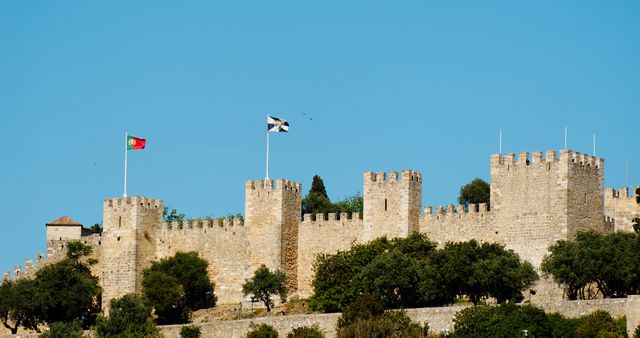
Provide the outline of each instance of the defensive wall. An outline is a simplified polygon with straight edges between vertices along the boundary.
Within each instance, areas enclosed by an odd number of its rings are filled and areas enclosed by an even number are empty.
[[[288,180],[248,180],[245,185],[245,218],[219,221],[204,220],[167,224],[162,218],[164,206],[161,200],[144,197],[133,197],[106,199],[103,205],[103,236],[87,235],[75,228],[62,224],[48,226],[47,251],[53,254],[61,251],[68,240],[79,238],[93,245],[101,265],[95,267],[102,281],[104,306],[111,299],[132,292],[141,293],[141,273],[154,261],[174,255],[177,251],[195,251],[210,263],[208,269],[219,303],[237,303],[248,299],[242,295],[241,286],[261,264],[287,274],[291,296],[308,297],[312,292],[313,262],[318,254],[330,254],[347,249],[354,243],[362,243],[380,236],[403,237],[415,232],[424,233],[441,245],[450,241],[475,240],[502,243],[538,268],[550,244],[560,240],[573,238],[576,232],[583,229],[630,231],[630,219],[640,213],[637,195],[624,190],[604,189],[604,159],[566,150],[561,150],[559,154],[555,151],[492,155],[490,168],[491,190],[490,204],[425,207],[421,214],[422,175],[415,171],[364,173],[363,182],[364,214],[301,215],[302,185]],[[526,297],[534,302],[562,299],[562,293],[550,280],[542,280],[534,289],[536,297]]]
[[[336,325],[341,313],[332,313],[330,314],[318,314],[265,317],[250,319],[223,321],[215,321],[204,323],[196,323],[201,327],[202,337],[225,338],[245,337],[252,325],[258,325],[264,323],[272,326],[277,330],[280,337],[284,337],[295,328],[303,326],[310,326],[316,324],[325,332],[327,338],[336,337]],[[631,296],[630,298],[593,300],[587,301],[563,301],[535,304],[549,313],[557,312],[567,317],[577,317],[589,314],[597,310],[603,310],[608,312],[614,317],[627,316],[627,329],[631,336],[633,330],[639,324],[637,320],[640,309],[640,296]],[[426,321],[429,325],[430,332],[441,333],[445,330],[454,332],[454,316],[469,305],[457,306],[407,309],[406,313],[413,321],[418,322],[423,326]],[[167,338],[180,337],[181,325],[160,326],[162,332]]]

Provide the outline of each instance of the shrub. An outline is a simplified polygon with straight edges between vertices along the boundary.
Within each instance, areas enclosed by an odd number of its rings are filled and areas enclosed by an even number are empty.
[[[120,298],[110,300],[110,317],[98,317],[95,328],[97,338],[126,337],[160,337],[160,334],[155,324],[151,318],[151,308],[143,302],[139,296],[132,294],[127,294]]]
[[[405,311],[389,311],[380,316],[369,319],[359,320],[351,324],[344,327],[338,328],[337,335],[338,338],[382,337],[422,338],[427,336],[427,324],[423,329],[419,324],[414,322],[407,316]]]
[[[251,325],[252,329],[248,332],[246,338],[277,338],[278,336],[278,332],[272,326],[262,323],[264,324],[257,325],[253,324]]]
[[[317,323],[312,326],[304,326],[293,329],[287,336],[287,338],[324,338],[325,336],[323,331],[319,327]]]
[[[507,303],[499,306],[489,306],[483,305],[470,307],[462,310],[455,315],[454,320],[455,324],[454,329],[457,337],[515,337],[522,336],[526,329],[528,336],[537,337],[550,337],[552,333],[552,327],[550,322],[543,310],[529,305],[519,306],[512,303]]]
[[[39,337],[44,338],[78,338],[83,337],[83,332],[80,320],[69,322],[59,322],[53,323],[50,327],[49,331],[44,333]]]
[[[369,294],[365,294],[359,297],[342,312],[337,324],[338,328],[345,327],[354,323],[359,320],[366,320],[378,317],[384,314],[384,306],[381,300],[376,296]]]
[[[194,325],[190,325],[188,326],[184,326],[182,327],[180,332],[181,338],[199,338],[201,335],[201,330],[199,326]]]
[[[584,319],[580,325],[576,327],[575,337],[581,338],[619,337],[626,337],[626,318],[622,324],[623,319],[621,318],[614,320],[608,312],[602,310],[598,310],[584,317]]]

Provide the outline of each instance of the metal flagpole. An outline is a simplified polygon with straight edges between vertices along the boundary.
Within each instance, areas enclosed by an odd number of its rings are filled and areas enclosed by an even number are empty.
[[[267,128],[266,134],[267,132],[266,145],[266,172],[265,181],[269,179],[269,129]]]
[[[124,147],[125,152],[124,171],[124,190],[123,197],[127,197],[127,169],[128,149],[128,132],[125,132],[125,149]]]
[[[597,135],[593,134],[593,155],[595,158],[596,154],[596,136]]]
[[[625,187],[629,186],[628,185],[628,158],[629,157],[625,158]]]
[[[502,130],[500,130],[499,135],[499,154],[502,154]]]
[[[565,127],[564,134],[564,148],[566,151],[567,147],[567,127]]]

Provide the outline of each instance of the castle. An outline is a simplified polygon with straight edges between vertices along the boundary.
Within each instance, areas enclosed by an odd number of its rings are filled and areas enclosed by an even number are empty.
[[[312,294],[313,263],[317,254],[347,249],[355,242],[365,242],[381,236],[404,237],[416,232],[424,233],[439,244],[472,239],[502,243],[538,268],[549,246],[557,240],[570,239],[580,230],[593,229],[603,232],[632,231],[632,219],[640,216],[639,189],[604,189],[604,159],[568,150],[561,150],[558,154],[554,151],[512,154],[492,154],[490,164],[490,209],[486,204],[464,206],[426,207],[421,213],[422,189],[422,175],[415,171],[381,173],[365,172],[363,189],[364,214],[357,214],[301,215],[302,184],[286,180],[249,180],[245,186],[245,218],[166,223],[163,219],[164,206],[161,200],[143,197],[105,199],[103,206],[103,235],[91,234],[80,224],[65,217],[47,225],[47,261],[58,259],[67,241],[81,240],[94,246],[94,254],[100,263],[94,267],[94,273],[100,277],[103,288],[103,306],[113,299],[132,292],[141,293],[141,273],[154,261],[174,255],[178,251],[196,251],[209,262],[208,273],[214,284],[219,303],[237,303],[244,300],[241,286],[262,263],[271,269],[279,269],[287,275],[290,293],[304,299]],[[561,299],[562,291],[549,280],[541,279],[529,296],[532,301]],[[35,265],[28,259],[24,270],[17,266],[13,277],[27,276],[45,263],[44,257],[39,254]]]

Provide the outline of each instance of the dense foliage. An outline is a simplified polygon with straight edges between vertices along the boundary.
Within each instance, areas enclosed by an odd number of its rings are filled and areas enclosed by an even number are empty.
[[[551,324],[543,310],[537,308],[530,305],[519,306],[512,303],[506,303],[499,306],[475,306],[464,309],[456,314],[454,318],[454,329],[456,337],[520,337],[524,336],[539,337],[551,337],[553,329]]]
[[[337,338],[384,337],[393,337],[420,338],[428,336],[428,326],[425,322],[424,328],[410,319],[404,311],[388,311],[390,312],[367,311],[363,306],[370,303],[371,299],[363,299],[355,302],[350,306],[346,308],[338,323],[337,334]],[[346,313],[349,318],[345,318]]]
[[[144,296],[154,308],[160,324],[167,324],[184,323],[188,321],[191,312],[195,310],[214,306],[216,299],[207,271],[208,262],[198,256],[197,252],[177,252],[174,256],[155,262],[147,269],[143,273],[142,283]]]
[[[553,280],[565,288],[569,299],[588,299],[598,297],[600,293],[604,298],[617,297],[624,297],[629,294],[635,294],[640,293],[640,254],[640,236],[636,234],[618,232],[610,234],[601,234],[594,231],[577,233],[575,240],[567,241],[558,241],[549,247],[550,255],[544,258],[541,267],[544,273],[553,276]]]
[[[247,333],[246,338],[278,338],[278,333],[276,329],[271,326],[263,323],[256,326],[253,323],[251,330]]]
[[[511,300],[522,300],[521,292],[533,284],[538,277],[530,263],[521,261],[516,253],[497,244],[479,244],[474,241],[447,244],[444,249],[438,250],[435,244],[421,234],[414,234],[406,238],[397,238],[390,240],[383,237],[366,244],[356,244],[348,251],[341,251],[334,255],[319,255],[314,265],[315,275],[312,283],[315,291],[309,302],[313,309],[328,312],[340,311],[357,299],[359,295],[370,294],[379,298],[385,308],[403,308],[429,306],[438,306],[452,303],[459,297],[467,297],[475,302],[488,297],[494,297],[500,302]]]
[[[287,293],[287,289],[285,285],[286,281],[286,276],[280,271],[271,272],[264,264],[255,271],[254,276],[243,284],[243,294],[246,295],[251,294],[257,299],[263,302],[263,303],[269,313],[274,305],[272,295],[279,295],[282,302],[286,302]]]
[[[317,324],[310,326],[303,326],[295,328],[287,335],[287,338],[326,338],[324,333]]]
[[[16,334],[19,327],[35,330],[40,319],[38,317],[38,303],[36,299],[37,290],[35,281],[26,279],[22,279],[17,281],[6,281],[0,284],[0,320],[5,327],[10,330],[12,334]]]
[[[181,338],[199,338],[201,335],[201,330],[199,326],[193,325],[186,325],[188,326],[183,326],[180,331],[180,334]]]
[[[111,300],[109,307],[109,317],[99,317],[96,323],[95,329],[96,337],[101,338],[132,337],[159,337],[161,336],[151,316],[151,307],[145,303],[141,297],[133,294],[127,294],[120,298]]]
[[[80,320],[70,322],[58,322],[54,323],[50,326],[48,331],[39,336],[41,338],[80,338],[84,336]]]
[[[27,329],[38,330],[38,324],[44,323],[48,324],[78,321],[85,327],[93,323],[97,314],[100,310],[100,290],[98,278],[91,275],[90,266],[97,261],[87,258],[92,252],[92,248],[78,241],[67,242],[67,250],[65,258],[59,262],[47,265],[37,271],[34,279],[21,279],[15,282],[9,281],[0,284],[0,319],[5,327],[15,334],[20,326]]]
[[[485,181],[479,178],[476,178],[469,183],[464,186],[460,188],[460,194],[458,198],[458,203],[463,204],[466,206],[470,204],[475,204],[486,203],[489,207],[490,197],[490,185]]]
[[[314,215],[317,213],[348,213],[350,214],[356,212],[363,214],[363,200],[362,195],[358,194],[344,199],[335,203],[332,203],[328,195],[322,179],[316,174],[313,178],[311,187],[308,193],[302,200],[302,214],[310,214]]]
[[[455,328],[454,337],[520,337],[524,336],[537,337],[574,337],[578,338],[615,337],[626,337],[626,317],[614,319],[605,311],[596,311],[588,315],[576,318],[566,318],[558,313],[545,314],[543,310],[529,305],[518,306],[512,303],[506,303],[499,306],[476,306],[467,308],[457,313],[454,318]]]

